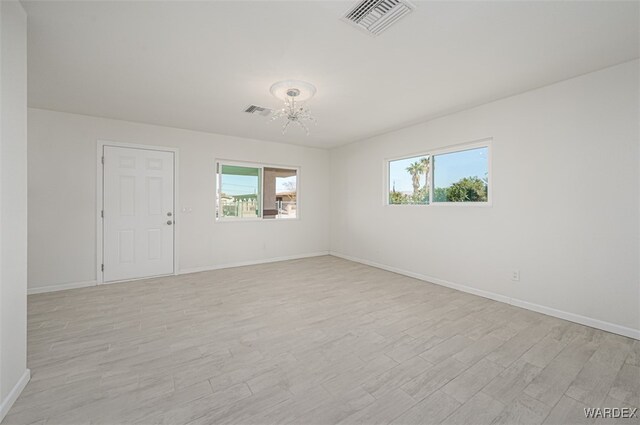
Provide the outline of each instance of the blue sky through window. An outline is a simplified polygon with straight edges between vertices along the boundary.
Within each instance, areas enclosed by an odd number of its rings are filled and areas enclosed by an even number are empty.
[[[488,147],[478,148],[444,154],[439,154],[434,156],[435,169],[435,187],[447,187],[465,177],[477,177],[484,179],[488,171]],[[389,163],[389,190],[393,190],[394,186],[396,191],[411,194],[413,191],[411,175],[405,170],[413,163],[427,156],[423,155],[409,158],[391,161]],[[421,188],[424,184],[424,175],[420,180]]]
[[[479,148],[437,155],[434,156],[434,187],[447,187],[465,177],[477,177],[481,179],[485,179],[488,171],[488,147]]]
[[[290,176],[288,177],[280,177],[276,178],[276,194],[290,191],[290,183],[295,191],[297,184],[297,176]]]
[[[247,176],[223,174],[222,177],[221,192],[227,195],[236,196],[234,195],[257,194],[258,192],[258,176]]]
[[[257,176],[247,176],[241,175],[223,174],[222,179],[221,192],[227,195],[236,196],[236,195],[257,194],[259,190],[259,181]],[[285,182],[293,182],[295,189],[297,176],[291,176],[289,177],[276,179],[276,193],[288,192],[289,190]]]
[[[414,157],[392,161],[389,164],[389,190],[393,190],[394,186],[396,191],[406,193],[413,193],[412,179],[410,174],[406,170],[412,162],[417,162],[426,157],[427,156],[418,156]],[[424,175],[420,181],[421,186],[424,185]]]

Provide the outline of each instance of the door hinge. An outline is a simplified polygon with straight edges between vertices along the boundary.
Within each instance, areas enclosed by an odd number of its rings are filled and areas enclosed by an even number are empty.
[[[104,164],[104,156],[102,156],[101,159],[101,163]]]
[[[104,210],[101,210],[101,218],[104,218]]]
[[[101,264],[101,271],[104,272],[104,264]]]

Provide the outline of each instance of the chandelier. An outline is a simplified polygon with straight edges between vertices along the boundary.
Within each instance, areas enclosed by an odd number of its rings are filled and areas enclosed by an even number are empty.
[[[316,120],[311,114],[304,102],[310,99],[315,95],[316,89],[312,84],[306,82],[293,80],[289,80],[276,83],[271,86],[270,91],[275,97],[284,101],[284,106],[273,114],[271,121],[281,119],[285,120],[282,126],[282,133],[285,134],[290,125],[295,124],[304,130],[307,135],[309,135],[308,123],[312,123],[316,124]]]

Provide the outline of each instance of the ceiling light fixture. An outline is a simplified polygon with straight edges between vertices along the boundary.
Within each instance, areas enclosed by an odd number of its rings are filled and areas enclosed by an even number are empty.
[[[282,129],[282,133],[285,134],[290,125],[294,123],[301,127],[309,136],[309,130],[305,122],[311,122],[316,123],[316,119],[311,114],[309,110],[303,103],[312,98],[316,92],[316,88],[311,84],[307,82],[294,80],[288,80],[275,83],[271,86],[270,91],[272,95],[284,101],[284,106],[279,110],[274,113],[271,119],[273,121],[281,118],[285,119]]]

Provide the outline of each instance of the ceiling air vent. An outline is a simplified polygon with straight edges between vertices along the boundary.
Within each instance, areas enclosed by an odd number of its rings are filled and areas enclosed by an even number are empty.
[[[390,27],[393,23],[397,21],[414,10],[415,6],[405,0],[364,0],[359,3],[345,15],[343,19],[374,36],[378,35]]]
[[[258,114],[262,116],[268,116],[271,114],[272,110],[268,108],[262,107],[255,105],[250,105],[243,111],[250,114]]]

